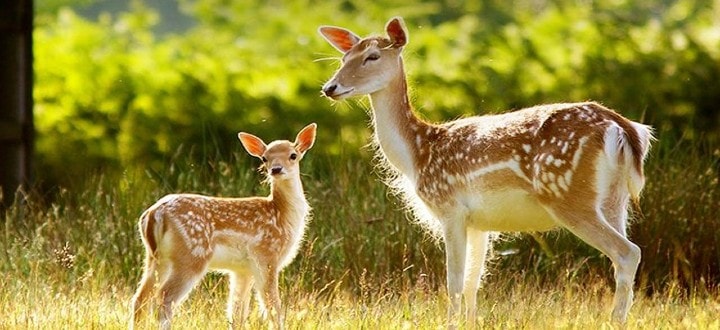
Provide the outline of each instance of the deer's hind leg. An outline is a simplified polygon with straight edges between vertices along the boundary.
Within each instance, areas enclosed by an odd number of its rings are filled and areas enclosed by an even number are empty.
[[[152,256],[148,255],[146,258],[144,271],[138,288],[132,299],[132,313],[130,323],[130,328],[132,329],[136,323],[146,315],[148,310],[152,310],[153,305],[151,301],[155,294],[155,288],[157,276],[157,262]]]
[[[624,182],[625,178],[617,168],[613,169],[611,166],[605,165],[603,170],[597,173],[598,178],[597,180],[599,188],[598,197],[600,201],[600,208],[604,216],[606,221],[622,235],[627,236],[628,215],[630,202],[630,194],[626,185]]]
[[[614,298],[614,306],[612,316],[613,321],[624,323],[626,319],[633,300],[633,283],[639,264],[641,256],[640,248],[629,240],[608,222],[599,207],[586,205],[571,207],[565,204],[550,208],[551,213],[555,216],[557,221],[588,244],[599,250],[611,259],[614,267],[616,287]]]
[[[170,329],[171,320],[173,315],[173,308],[183,302],[188,294],[205,275],[207,266],[207,261],[184,264],[176,261],[171,265],[167,278],[160,287],[161,302],[159,318],[161,329]]]

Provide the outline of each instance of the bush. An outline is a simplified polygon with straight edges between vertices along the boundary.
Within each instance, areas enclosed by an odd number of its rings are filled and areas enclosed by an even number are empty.
[[[182,34],[155,35],[152,31],[161,18],[156,11],[134,1],[130,12],[100,15],[96,21],[81,18],[69,9],[60,9],[55,16],[46,14],[35,31],[37,154],[41,179],[66,185],[94,169],[114,169],[138,166],[159,169],[180,146],[199,161],[216,151],[225,156],[238,149],[234,134],[245,129],[270,138],[289,135],[312,120],[321,126],[322,153],[333,155],[356,150],[368,141],[367,118],[354,101],[334,105],[319,96],[320,85],[332,75],[339,54],[315,33],[321,24],[343,25],[362,35],[380,32],[387,17],[402,13],[409,26],[411,41],[405,52],[409,76],[420,115],[438,121],[461,116],[490,113],[555,101],[597,100],[631,117],[652,124],[670,139],[717,140],[720,122],[715,106],[720,100],[720,51],[720,40],[714,32],[713,5],[688,1],[654,4],[635,3],[607,5],[557,2],[529,2],[466,4],[423,2],[380,5],[354,1],[339,3],[296,1],[280,5],[260,1],[229,5],[209,0],[182,2],[185,12],[194,17],[198,24]]]

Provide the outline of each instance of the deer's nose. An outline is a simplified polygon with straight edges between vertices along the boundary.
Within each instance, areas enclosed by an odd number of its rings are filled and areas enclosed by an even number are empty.
[[[324,87],[323,90],[324,95],[328,97],[332,96],[332,95],[337,88],[337,84],[332,84]]]
[[[273,166],[270,171],[272,175],[276,175],[281,173],[283,168],[280,166]]]

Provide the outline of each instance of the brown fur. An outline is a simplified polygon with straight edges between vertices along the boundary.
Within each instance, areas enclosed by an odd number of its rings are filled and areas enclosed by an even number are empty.
[[[470,117],[439,124],[426,123],[416,117],[410,104],[401,53],[409,38],[401,18],[393,18],[386,25],[387,38],[371,37],[362,39],[341,27],[320,27],[320,33],[343,54],[343,65],[323,87],[324,94],[334,100],[363,95],[370,96],[375,137],[380,155],[391,178],[387,181],[405,200],[420,222],[443,238],[446,252],[448,291],[451,301],[448,312],[452,326],[460,310],[461,296],[465,295],[468,326],[474,325],[476,296],[490,243],[490,231],[541,231],[557,226],[566,228],[611,259],[616,270],[616,287],[613,320],[624,322],[633,299],[632,285],[640,258],[640,249],[626,238],[628,200],[637,198],[644,183],[642,166],[653,138],[649,127],[629,121],[615,112],[595,102],[548,104],[496,115]]]
[[[264,165],[271,187],[271,194],[267,197],[231,198],[213,197],[191,194],[174,194],[165,196],[144,212],[140,217],[139,230],[146,249],[146,257],[143,277],[132,302],[133,312],[130,323],[131,329],[153,303],[150,298],[158,300],[160,304],[160,327],[169,329],[174,305],[180,304],[191,290],[204,276],[207,271],[214,270],[229,273],[231,281],[227,313],[229,320],[243,322],[247,315],[251,289],[255,287],[261,304],[273,318],[275,325],[281,329],[283,324],[278,284],[278,274],[295,256],[302,240],[310,208],[305,198],[300,178],[299,163],[307,150],[312,147],[315,137],[315,125],[311,124],[300,132],[294,143],[286,140],[275,141],[267,145],[258,138],[246,133],[240,133],[239,138],[250,155],[267,160]]]

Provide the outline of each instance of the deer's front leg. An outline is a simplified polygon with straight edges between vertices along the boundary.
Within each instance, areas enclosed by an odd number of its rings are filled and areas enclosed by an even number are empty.
[[[477,292],[480,286],[485,270],[485,265],[490,245],[490,233],[485,231],[475,230],[468,227],[467,232],[467,254],[465,266],[466,275],[464,289],[464,294],[466,306],[466,315],[467,329],[473,329],[476,321],[476,308]]]
[[[279,271],[276,267],[269,265],[263,268],[262,278],[258,278],[258,285],[259,295],[263,301],[263,304],[265,308],[265,316],[270,318],[275,324],[277,329],[283,329],[283,320],[281,308],[281,304],[278,287],[279,285],[278,281]]]
[[[446,253],[447,281],[447,286],[450,303],[448,310],[448,319],[451,328],[457,325],[461,308],[461,304],[464,281],[467,235],[464,221],[451,221],[445,223],[444,232],[444,238]]]
[[[251,274],[233,272],[230,275],[230,287],[229,298],[227,309],[227,316],[232,328],[240,328],[247,318],[249,314],[249,306],[253,284],[253,278]]]

